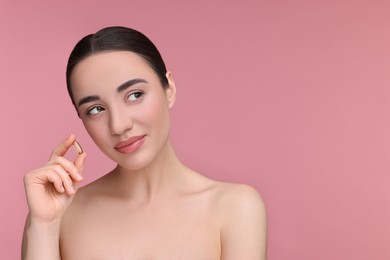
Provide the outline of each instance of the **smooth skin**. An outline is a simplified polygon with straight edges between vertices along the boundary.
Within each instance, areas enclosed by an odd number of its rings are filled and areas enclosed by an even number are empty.
[[[84,161],[86,157],[86,153],[79,154],[74,162],[69,161],[63,157],[76,139],[75,135],[71,135],[58,145],[52,153],[48,162],[41,167],[34,170],[25,175],[24,180],[25,189],[29,210],[24,231],[22,249],[22,259],[60,259],[59,242],[59,228],[63,215],[75,196],[79,183],[83,178]]]
[[[30,210],[26,224],[23,248],[25,259],[75,259],[193,259],[253,260],[266,259],[266,216],[264,204],[258,192],[248,185],[225,183],[209,179],[183,165],[176,155],[169,138],[169,111],[175,103],[176,89],[171,72],[166,74],[169,84],[164,90],[155,73],[142,58],[131,52],[113,51],[96,54],[87,58],[76,65],[71,80],[76,105],[86,97],[95,97],[77,107],[81,119],[91,137],[102,152],[117,163],[117,167],[99,179],[81,188],[77,188],[84,166],[85,153],[78,156],[73,164],[62,157],[76,137],[71,136],[56,148],[48,164],[27,174],[25,178],[26,193]],[[115,147],[120,142],[134,136],[145,136],[143,146],[129,154],[119,152]],[[136,79],[143,79],[130,87],[117,89],[124,83]]]

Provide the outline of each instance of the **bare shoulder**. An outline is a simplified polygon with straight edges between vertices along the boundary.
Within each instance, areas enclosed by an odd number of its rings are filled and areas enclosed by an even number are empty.
[[[265,214],[265,206],[262,198],[258,191],[250,185],[244,184],[223,182],[210,179],[202,175],[195,172],[194,177],[189,181],[195,188],[194,190],[204,191],[202,192],[206,195],[207,199],[212,201],[214,207],[224,215],[229,211],[237,211],[238,209],[244,211],[250,211],[261,212],[261,214]]]
[[[262,198],[256,189],[248,185],[243,184],[219,183],[216,194],[218,213],[221,226],[221,245],[223,259],[266,259],[266,240],[267,228],[266,209]]]
[[[110,172],[105,175],[104,175],[97,179],[81,187],[77,192],[77,196],[81,198],[86,197],[90,197],[91,195],[95,195],[101,193],[108,184],[110,182],[111,172]]]
[[[265,217],[265,206],[262,198],[258,191],[250,185],[244,184],[229,183],[219,182],[216,188],[216,197],[219,209],[224,213],[230,213],[239,211],[243,213],[250,213],[264,215]]]
[[[88,210],[88,205],[92,202],[94,198],[99,198],[99,195],[103,195],[102,189],[107,181],[109,175],[105,175],[79,188],[78,189],[76,194],[71,204],[68,208],[65,214],[65,219],[72,219],[77,214],[83,214],[84,210]]]

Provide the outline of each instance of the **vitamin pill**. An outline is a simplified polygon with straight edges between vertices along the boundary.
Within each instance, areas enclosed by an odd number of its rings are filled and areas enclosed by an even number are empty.
[[[77,141],[74,141],[73,146],[78,154],[84,153],[83,152],[83,150],[80,145]]]

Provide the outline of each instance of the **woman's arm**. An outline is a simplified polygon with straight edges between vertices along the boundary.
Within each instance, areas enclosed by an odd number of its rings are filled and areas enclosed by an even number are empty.
[[[30,220],[29,216],[27,216],[23,237],[22,248],[22,259],[31,259],[54,260],[61,259],[60,255],[59,244],[60,220],[56,220],[49,223],[35,223]]]
[[[256,190],[249,186],[245,185],[238,185],[229,190],[223,200],[223,222],[221,228],[222,258],[224,260],[234,260],[238,259],[253,260],[266,260],[266,239],[267,229],[266,212],[264,204],[260,196]]]
[[[61,219],[67,208],[70,204],[77,190],[77,183],[82,180],[81,174],[83,170],[84,160],[87,154],[83,153],[78,155],[74,163],[69,161],[63,157],[75,140],[75,136],[71,135],[58,146],[53,152],[48,162],[40,168],[33,170],[24,176],[24,181],[25,189],[29,211],[26,221],[23,237],[22,246],[22,259],[27,260],[46,260],[53,260],[60,259],[59,240]]]

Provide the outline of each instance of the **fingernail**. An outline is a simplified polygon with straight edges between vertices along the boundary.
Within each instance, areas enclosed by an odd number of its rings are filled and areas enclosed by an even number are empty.
[[[70,189],[71,193],[74,193],[75,191],[74,186],[71,186]]]
[[[83,178],[83,177],[80,173],[76,173],[78,174],[76,175],[78,180],[82,180]]]

